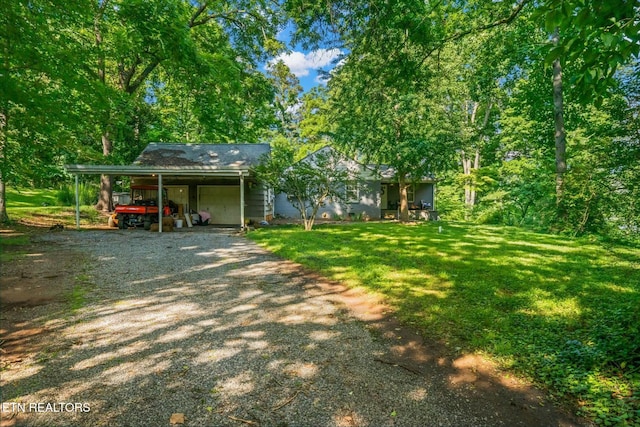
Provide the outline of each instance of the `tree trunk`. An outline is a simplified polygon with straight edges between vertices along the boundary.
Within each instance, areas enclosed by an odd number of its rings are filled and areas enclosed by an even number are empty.
[[[567,213],[564,204],[564,176],[567,169],[566,158],[566,132],[564,127],[563,110],[562,66],[559,58],[553,62],[553,88],[554,118],[555,132],[554,136],[555,142],[556,186],[556,210],[559,219],[566,219]],[[557,43],[559,35],[557,29],[553,39]]]
[[[106,70],[104,54],[102,50],[102,44],[103,40],[100,25],[102,19],[108,2],[104,0],[101,4],[94,19],[94,28],[95,44],[98,51],[98,55],[97,72],[99,81],[106,86]],[[100,191],[98,201],[94,208],[103,211],[113,211],[112,186],[113,181],[111,176],[101,175],[100,186]],[[109,132],[108,118],[103,128],[102,139],[103,156],[107,157],[111,154],[113,146]]]
[[[471,111],[467,126],[471,129],[470,146],[475,148],[475,153],[472,164],[472,158],[467,158],[465,150],[461,150],[461,157],[463,169],[464,188],[465,196],[465,220],[470,220],[476,202],[477,194],[477,185],[475,173],[479,170],[480,160],[480,147],[482,143],[482,131],[487,127],[492,106],[492,101],[488,99],[484,118],[480,126],[476,127],[477,115],[481,102],[471,101],[465,104],[465,111]],[[476,144],[473,140],[477,140]]]
[[[476,149],[473,164],[471,158],[467,158],[464,151],[461,152],[462,161],[464,178],[465,206],[465,220],[471,220],[471,213],[475,205],[477,192],[475,180],[473,172],[479,170],[480,156],[479,149]]]
[[[6,185],[4,179],[3,171],[5,166],[5,150],[7,139],[7,120],[8,114],[4,111],[0,111],[0,223],[5,223],[9,221],[9,218],[6,209]]]
[[[6,185],[4,172],[6,167],[7,146],[8,138],[9,114],[9,104],[7,99],[5,98],[0,106],[0,223],[5,223],[9,221],[9,218],[6,209]],[[3,49],[4,59],[0,73],[6,75],[9,69],[9,54],[10,50],[8,40],[3,45]]]
[[[311,231],[313,228],[314,222],[314,218],[305,218],[304,221],[304,230],[307,231]]]
[[[305,215],[304,221],[304,225],[305,231],[311,231],[313,228],[315,222],[315,218],[317,214],[317,212],[319,208],[319,204],[317,205],[312,207],[312,211],[310,215]]]
[[[470,200],[470,205],[471,207],[475,206],[476,200],[476,190],[477,190],[475,177],[473,177],[472,182],[473,184],[471,189]],[[476,149],[474,160],[473,170],[478,172],[479,168],[480,158],[480,154],[478,149]]]
[[[112,188],[113,180],[111,176],[105,175],[101,175],[101,181],[99,198],[95,208],[102,211],[112,211],[113,209]],[[106,158],[110,155],[112,150],[112,142],[108,131],[104,131],[102,136],[103,154]]]
[[[408,202],[407,189],[410,184],[407,184],[406,179],[406,175],[403,173],[399,173],[399,179],[398,177],[399,185],[400,207],[399,220],[402,222],[408,222],[409,220]]]
[[[9,221],[9,218],[6,209],[6,202],[5,189],[6,191],[5,183],[2,177],[2,173],[0,169],[0,223],[5,223]]]

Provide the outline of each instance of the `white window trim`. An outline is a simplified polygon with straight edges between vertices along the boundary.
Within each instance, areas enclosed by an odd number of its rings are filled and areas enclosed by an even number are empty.
[[[345,198],[348,203],[360,203],[360,187],[359,182],[355,181],[353,182],[347,182],[345,186]]]
[[[408,186],[407,187],[407,202],[410,203],[414,203],[415,201],[415,186],[416,185],[412,184]]]

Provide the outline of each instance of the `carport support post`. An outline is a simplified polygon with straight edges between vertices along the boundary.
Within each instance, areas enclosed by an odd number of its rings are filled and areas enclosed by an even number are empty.
[[[241,229],[244,229],[245,223],[245,215],[244,208],[245,202],[244,181],[244,176],[241,171],[240,174],[240,205]]]
[[[434,181],[432,185],[432,195],[433,205],[432,209],[435,211],[437,211],[436,197],[436,182]]]
[[[158,211],[159,221],[159,230],[158,228],[159,233],[162,233],[163,225],[163,205],[162,184],[162,174],[158,174],[158,205],[159,213]]]
[[[75,176],[75,198],[76,206],[75,210],[76,216],[76,229],[79,230],[80,228],[80,212],[79,191],[79,176],[77,173]]]

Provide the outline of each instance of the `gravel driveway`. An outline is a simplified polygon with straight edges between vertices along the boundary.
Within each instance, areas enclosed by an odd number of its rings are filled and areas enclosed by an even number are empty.
[[[34,407],[14,418],[15,425],[61,426],[169,426],[171,422],[188,426],[393,426],[578,425],[577,421],[542,401],[540,395],[518,383],[494,378],[473,356],[452,359],[442,356],[442,349],[427,346],[414,334],[388,319],[366,300],[272,255],[233,231],[156,233],[114,230],[52,233],[41,236],[43,245],[55,245],[61,250],[85,254],[91,265],[83,270],[91,284],[83,307],[62,317],[47,320],[56,342],[53,350],[25,368],[3,372],[3,394],[20,403],[80,404]]]

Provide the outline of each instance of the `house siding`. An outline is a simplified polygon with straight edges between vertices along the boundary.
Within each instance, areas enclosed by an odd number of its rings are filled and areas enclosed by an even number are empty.
[[[381,215],[380,204],[380,182],[368,182],[360,188],[358,202],[352,202],[344,204],[335,203],[328,203],[324,206],[320,208],[317,214],[317,218],[321,218],[332,219],[336,217],[345,218],[352,214],[357,216],[361,215],[365,215],[372,219],[380,219]],[[287,198],[286,194],[280,192],[275,199],[275,216],[283,218],[291,218],[300,219],[300,213]]]
[[[252,182],[245,182],[245,219],[257,222],[267,219],[270,212],[267,205],[267,192],[263,185],[259,185]]]
[[[374,181],[368,181],[360,185],[359,194],[359,199],[357,203],[350,202],[346,204],[347,211],[347,215],[367,216],[371,219],[381,219],[381,212],[380,208],[381,204],[381,196],[380,191],[381,187],[380,182]]]
[[[279,218],[300,218],[300,214],[298,210],[288,200],[286,194],[280,193],[275,196],[275,216]]]

